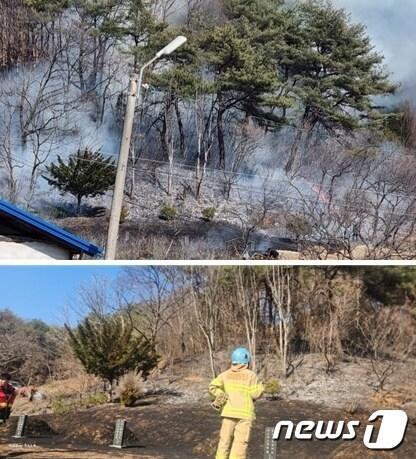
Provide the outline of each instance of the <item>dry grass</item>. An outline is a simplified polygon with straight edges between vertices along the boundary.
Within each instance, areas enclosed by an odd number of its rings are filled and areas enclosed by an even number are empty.
[[[206,233],[198,220],[188,225],[182,222],[145,221],[141,222],[128,220],[120,228],[117,259],[122,260],[163,260],[204,259],[208,260],[215,259],[242,259],[233,247],[232,241],[222,241],[227,248],[213,248],[208,242]],[[102,217],[89,218],[85,217],[61,219],[56,223],[85,239],[90,241],[101,247],[105,247],[108,222],[106,218]],[[337,260],[346,259],[340,254],[330,252],[324,247],[320,247],[316,245],[303,252],[279,250],[280,260],[287,260],[314,259]],[[353,259],[364,260],[369,258],[368,248],[363,245],[357,245],[352,252]],[[386,250],[386,258],[394,259]]]
[[[184,382],[201,382],[205,381],[205,377],[204,379],[201,375],[200,375],[193,374],[189,375],[184,378],[183,379]]]
[[[102,387],[102,383],[98,380],[100,379],[90,375],[82,374],[77,377],[63,380],[56,381],[52,381],[38,388],[39,391],[47,393],[50,397],[63,397],[81,393],[85,393]]]
[[[394,459],[397,457],[395,453],[391,452],[379,451],[372,451],[367,449],[364,445],[360,444],[351,444],[347,445],[343,444],[338,448],[335,451],[331,456],[331,459],[359,459],[371,458],[378,459]]]
[[[381,391],[377,392],[372,396],[370,401],[373,405],[379,409],[401,409],[405,407],[410,403],[416,402],[416,386],[413,384],[406,384],[398,387],[394,389]]]

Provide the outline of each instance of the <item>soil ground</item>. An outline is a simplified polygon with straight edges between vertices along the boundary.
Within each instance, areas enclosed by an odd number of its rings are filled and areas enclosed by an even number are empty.
[[[121,457],[127,459],[206,459],[214,457],[221,420],[217,413],[210,408],[210,399],[207,389],[211,376],[209,369],[200,362],[208,362],[208,355],[180,360],[153,375],[143,387],[143,396],[134,408],[124,408],[117,404],[106,404],[63,414],[54,413],[54,400],[75,401],[87,386],[99,391],[103,384],[94,378],[88,385],[82,376],[62,381],[54,381],[37,389],[46,396],[31,403],[27,398],[17,397],[12,417],[6,426],[0,424],[0,458],[53,459],[104,459]],[[257,404],[257,417],[250,446],[250,459],[262,459],[265,427],[272,427],[280,420],[300,421],[310,419],[317,421],[359,420],[364,427],[370,414],[379,409],[403,409],[408,413],[410,422],[405,441],[399,449],[385,453],[368,451],[362,444],[363,429],[356,441],[350,442],[281,440],[278,444],[278,459],[312,459],[317,458],[340,459],[383,458],[402,459],[416,457],[416,363],[413,359],[396,365],[394,374],[389,378],[385,391],[375,392],[373,388],[374,378],[369,360],[356,358],[346,358],[338,364],[335,372],[327,374],[321,357],[317,354],[303,356],[302,363],[289,379],[280,378],[277,371],[278,363],[274,357],[257,356],[259,374],[266,370],[269,377],[277,377],[281,385],[278,400],[261,399]],[[110,448],[116,419],[126,419],[129,430],[128,443],[130,447],[121,451]],[[17,415],[29,414],[27,438],[18,441],[12,438],[16,428]],[[222,370],[228,366],[228,352],[216,353],[218,368]]]
[[[163,404],[163,400],[155,398],[143,401],[139,406],[129,409],[114,405],[106,405],[71,414],[61,415],[53,414],[29,417],[27,437],[23,440],[11,439],[16,425],[16,418],[12,418],[7,427],[0,427],[0,458],[54,459],[69,458],[73,459],[119,457],[125,458],[206,459],[213,457],[220,425],[220,417],[205,404],[170,405]],[[341,410],[326,409],[319,405],[305,402],[279,400],[275,401],[261,400],[257,406],[257,417],[250,445],[250,459],[263,458],[264,431],[266,427],[273,427],[278,420],[291,420],[295,423],[305,419],[324,420],[361,420],[361,425],[365,425],[370,412],[362,412],[348,415]],[[362,428],[355,442],[311,441],[306,442],[281,440],[278,444],[278,457],[282,459],[331,458],[335,459],[360,458],[416,458],[416,427],[411,424],[408,429],[406,439],[400,448],[390,453],[371,452],[362,445]],[[129,447],[121,451],[108,448],[112,438],[114,423],[117,418],[126,419],[129,430]]]

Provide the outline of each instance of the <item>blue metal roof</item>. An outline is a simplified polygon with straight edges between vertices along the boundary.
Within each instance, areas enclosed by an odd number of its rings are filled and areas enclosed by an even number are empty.
[[[52,224],[5,201],[0,199],[0,218],[2,214],[15,220],[19,223],[27,227],[32,228],[38,232],[73,250],[73,253],[84,253],[93,256],[100,255],[103,251],[102,249],[88,242],[83,240],[72,234]]]

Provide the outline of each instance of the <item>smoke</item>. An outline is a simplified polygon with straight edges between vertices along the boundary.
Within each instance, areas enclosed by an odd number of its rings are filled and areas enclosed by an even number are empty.
[[[394,81],[402,86],[400,93],[405,97],[412,98],[416,103],[416,84],[415,73],[416,62],[414,57],[416,53],[416,29],[415,25],[416,15],[416,0],[333,0],[334,4],[345,9],[350,14],[353,21],[362,23],[367,27],[368,33],[377,51],[385,56],[385,64]]]

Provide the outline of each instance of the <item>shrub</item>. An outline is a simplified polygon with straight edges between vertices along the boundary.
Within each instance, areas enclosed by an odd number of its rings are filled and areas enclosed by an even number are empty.
[[[202,219],[208,222],[213,220],[215,216],[216,212],[216,209],[212,207],[210,207],[202,210]]]
[[[48,209],[49,213],[46,217],[50,217],[58,219],[63,219],[65,218],[74,216],[74,212],[70,207],[63,205],[59,205],[53,206],[53,205]]]
[[[177,216],[177,209],[174,207],[169,205],[165,205],[161,208],[159,217],[163,220],[167,220],[169,221],[174,220]]]
[[[58,397],[54,399],[53,398],[51,405],[51,409],[55,414],[62,415],[75,411],[78,409],[78,405],[76,401],[75,400],[62,397]]]
[[[313,230],[312,226],[307,219],[301,216],[297,215],[289,215],[287,218],[286,227],[287,231],[288,231],[294,235],[296,239],[307,236],[311,234]]]
[[[265,394],[269,395],[272,399],[276,399],[281,389],[281,387],[280,382],[276,379],[268,379],[264,384],[264,389]]]
[[[107,403],[107,396],[103,393],[96,393],[94,394],[90,394],[85,396],[80,399],[77,399],[63,396],[59,396],[53,399],[51,405],[51,409],[55,414],[62,415],[82,409],[87,409],[93,407],[102,405]]]
[[[119,387],[120,402],[123,406],[128,407],[132,407],[143,395],[144,391],[141,380],[139,378],[133,371],[123,377]]]
[[[87,396],[82,398],[80,402],[80,407],[83,408],[88,408],[102,405],[107,403],[107,395],[101,392],[99,393],[91,394]]]

